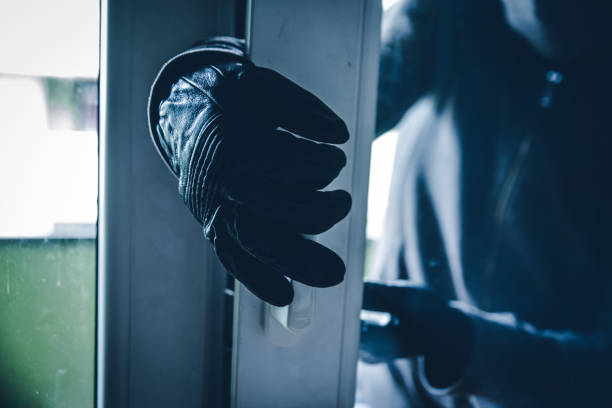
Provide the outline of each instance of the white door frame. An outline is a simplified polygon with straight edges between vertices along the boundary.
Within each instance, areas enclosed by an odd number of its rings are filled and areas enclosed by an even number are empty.
[[[235,22],[233,2],[220,0],[184,0],[177,2],[162,0],[102,0],[101,27],[100,128],[100,208],[99,227],[97,303],[96,407],[100,408],[220,406],[223,399],[221,381],[223,346],[223,296],[226,279],[203,236],[198,224],[179,199],[176,182],[158,155],[148,133],[146,107],[149,88],[163,62],[200,40],[215,35],[233,35]]]
[[[348,217],[329,231],[317,237],[318,241],[340,254],[347,266],[345,282],[333,288],[313,289],[297,284],[294,305],[287,308],[277,308],[266,305],[240,285],[236,288],[232,373],[232,406],[237,408],[266,407],[352,407],[354,403],[356,367],[359,342],[359,315],[361,303],[370,148],[374,135],[380,35],[380,2],[376,0],[253,0],[249,3],[247,32],[250,55],[256,64],[275,69],[317,95],[346,121],[351,137],[350,141],[342,147],[348,156],[348,165],[330,188],[344,188],[353,195],[353,208]]]

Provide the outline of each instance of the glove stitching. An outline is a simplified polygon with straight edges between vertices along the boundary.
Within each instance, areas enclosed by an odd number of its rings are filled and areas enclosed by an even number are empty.
[[[225,79],[225,75],[220,68],[215,65],[210,65],[209,67],[215,71],[221,78]]]
[[[209,153],[211,147],[220,143],[216,130],[221,117],[218,113],[203,127],[199,134],[195,144],[195,148],[189,163],[184,201],[198,219],[203,222],[201,207],[199,198],[200,194],[203,190],[203,184],[207,182],[201,183],[203,173],[210,171],[213,160]],[[212,137],[206,137],[206,135],[211,135],[210,128],[213,127]],[[206,205],[211,200],[207,200]]]
[[[210,123],[217,119],[214,117],[206,123],[204,125],[200,131],[194,144],[194,150],[192,154],[187,168],[187,172],[184,200],[186,205],[190,208],[197,219],[201,221],[201,218],[197,211],[198,204],[199,204],[197,200],[193,200],[194,196],[194,189],[196,186],[193,180],[197,170],[200,165],[201,159],[207,143],[209,143],[208,138],[205,138],[206,131]]]
[[[217,175],[219,168],[223,166],[225,162],[222,154],[216,153],[223,147],[223,140],[218,136],[216,134],[210,145],[205,158],[205,163],[209,163],[203,171],[201,171],[203,180],[201,184],[199,184],[197,193],[201,193],[207,184],[210,188],[210,193],[206,195],[206,202],[204,208],[206,212],[203,214],[203,218],[207,220],[210,218],[212,209],[216,209],[219,205],[220,188],[219,183],[216,182],[218,178]],[[221,156],[215,164],[214,156]]]
[[[222,106],[210,92],[201,87],[190,79],[185,76],[182,76],[181,79],[183,80],[199,91],[205,96],[210,99],[215,106],[217,108],[222,110]]]

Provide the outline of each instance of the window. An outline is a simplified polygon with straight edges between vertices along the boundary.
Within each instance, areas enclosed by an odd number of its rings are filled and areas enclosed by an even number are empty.
[[[366,232],[366,245],[365,278],[369,276],[373,259],[373,254],[377,242],[381,238],[384,226],[386,210],[389,197],[389,192],[394,164],[396,143],[398,135],[396,131],[392,130],[378,137],[372,144],[368,196]]]
[[[94,407],[95,305],[98,142],[97,134],[99,26],[99,3],[95,1],[64,0],[52,2],[34,1],[3,3],[0,7],[0,181],[2,188],[0,211],[0,406],[21,407]]]

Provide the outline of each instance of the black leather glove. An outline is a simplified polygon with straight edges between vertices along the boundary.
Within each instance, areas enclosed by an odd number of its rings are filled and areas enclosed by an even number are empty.
[[[151,133],[160,153],[179,180],[179,194],[195,217],[202,223],[205,237],[212,243],[217,255],[228,271],[259,297],[274,305],[286,305],[293,300],[293,287],[286,277],[317,287],[332,286],[342,281],[346,267],[340,257],[320,244],[306,238],[301,234],[317,234],[327,230],[347,215],[351,205],[350,195],[345,191],[318,191],[330,183],[346,164],[346,155],[336,146],[312,142],[345,143],[349,136],[344,122],[316,97],[274,71],[255,66],[242,55],[241,42],[231,39],[216,39],[170,60],[162,70],[153,86],[149,103]]]
[[[363,309],[391,314],[391,321],[383,327],[362,322],[360,356],[363,361],[370,363],[389,362],[396,358],[405,358],[426,356],[426,370],[429,381],[434,386],[445,387],[455,382],[463,373],[470,357],[473,344],[474,332],[473,324],[469,317],[459,310],[449,306],[447,302],[431,290],[421,286],[415,286],[406,281],[397,281],[389,283],[373,282],[364,282]]]

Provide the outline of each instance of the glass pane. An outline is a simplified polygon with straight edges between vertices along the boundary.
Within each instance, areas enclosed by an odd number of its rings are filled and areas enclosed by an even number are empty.
[[[98,142],[97,127],[98,103],[99,3],[94,0],[64,0],[56,1],[31,0],[16,2],[3,2],[0,6],[0,105],[0,184],[3,188],[0,203],[0,407],[94,407],[95,307]]]
[[[381,238],[383,233],[385,222],[385,216],[388,202],[395,157],[395,151],[398,135],[397,131],[391,130],[381,135],[372,143],[371,154],[368,197],[366,232],[366,245],[365,276],[366,280],[371,274],[373,266],[374,252],[377,244]]]

